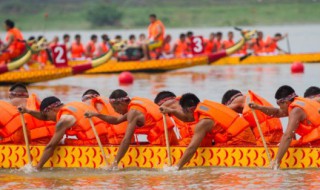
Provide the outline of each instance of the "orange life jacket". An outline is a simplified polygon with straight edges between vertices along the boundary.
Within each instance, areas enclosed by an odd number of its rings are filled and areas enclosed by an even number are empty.
[[[45,65],[47,63],[48,59],[48,55],[46,50],[41,50],[38,55],[37,57],[37,61]]]
[[[109,48],[107,44],[103,42],[100,44],[101,51],[99,56],[100,56],[108,52],[109,50]]]
[[[205,49],[205,53],[208,54],[213,53],[213,49],[216,43],[215,40],[207,40],[206,43]]]
[[[235,45],[233,44],[235,44],[233,40],[229,41],[231,40],[225,40],[224,42],[223,40],[224,49],[227,49],[233,46]]]
[[[94,42],[93,41],[89,41],[88,45],[87,43],[87,48],[90,47],[90,52],[88,52],[88,57],[89,57],[93,58],[94,56],[95,50],[96,52],[96,47]]]
[[[46,138],[50,140],[54,133],[55,129],[55,122],[45,121],[39,120],[35,118],[29,114],[24,114],[25,120],[27,124],[27,128],[29,129],[30,133],[30,139],[31,141],[39,139]],[[40,102],[38,98],[35,94],[33,94],[28,98],[26,107],[30,110],[39,111],[40,109]]]
[[[71,115],[76,118],[76,122],[73,127],[72,127],[66,131],[66,135],[75,136],[81,141],[86,141],[95,139],[95,136],[89,122],[89,119],[84,117],[84,113],[88,111],[95,112],[95,110],[93,107],[81,102],[72,102],[63,106],[60,110],[57,115],[57,121],[59,121],[60,117],[63,115]],[[99,136],[99,137],[103,137],[106,136],[107,132],[107,124],[101,120],[93,116],[92,120]]]
[[[21,137],[22,139],[15,139],[14,136],[15,134],[18,130],[22,129],[22,125],[20,115],[16,107],[9,103],[4,101],[0,101],[0,108],[1,112],[0,123],[0,143],[16,143],[23,142],[23,136]]]
[[[253,49],[255,54],[263,53],[266,52],[265,45],[266,47],[266,43],[262,40],[259,40],[255,38],[253,39],[252,40],[253,47],[251,48]]]
[[[19,29],[15,28],[13,28],[7,31],[6,41],[10,40],[9,39],[9,35],[12,35],[14,39],[13,40],[13,41],[8,48],[9,51],[11,56],[11,60],[13,58],[15,58],[22,54],[25,49],[25,45],[23,41],[22,43],[23,37],[23,36]]]
[[[145,122],[144,126],[140,127],[137,127],[135,131],[136,134],[146,134],[147,136],[148,141],[152,144],[161,136],[164,134],[164,124],[162,115],[159,109],[159,108],[160,107],[150,100],[149,100],[145,98],[136,97],[132,98],[128,106],[128,110],[135,109],[142,112],[145,116]],[[173,130],[174,126],[172,122],[168,116],[166,116],[167,118],[167,124],[168,130]]]
[[[216,52],[220,51],[222,45],[221,41],[215,40],[216,50]]]
[[[120,144],[122,140],[124,137],[128,124],[128,122],[126,121],[119,124],[115,125],[108,124],[108,134],[109,144]],[[99,113],[116,117],[122,116],[120,114],[115,111],[109,102],[107,98],[100,97],[96,97],[96,98],[91,99],[91,105],[95,108],[97,107],[95,106],[99,103],[103,105],[103,109],[99,111]]]
[[[275,53],[277,49],[278,46],[276,41],[274,41],[272,37],[268,36],[266,42],[266,46],[265,51],[269,53]]]
[[[149,37],[147,38],[151,39],[149,38],[154,38],[155,41],[162,41],[164,40],[165,28],[164,24],[163,24],[158,18],[155,22],[150,24],[148,28]],[[158,27],[160,27],[162,31],[160,35],[156,38],[155,38],[159,33]]]
[[[312,142],[320,139],[320,115],[318,111],[320,110],[320,105],[318,102],[308,99],[300,97],[296,97],[293,102],[289,105],[289,110],[288,108],[289,113],[289,115],[293,108],[298,107],[302,109],[305,112],[306,116],[306,120],[302,122],[299,123],[299,127],[296,131],[296,133],[300,135],[301,137],[298,142],[299,145],[303,145],[308,143],[312,143]]]
[[[72,59],[73,58],[80,58],[84,56],[82,55],[86,52],[85,51],[83,47],[82,43],[78,44],[76,42],[72,43],[71,50]]]
[[[175,52],[174,53],[176,57],[182,57],[187,54],[188,49],[188,45],[186,41],[183,42],[179,39],[178,39],[175,44],[176,46]]]
[[[204,116],[209,118],[213,120],[215,124],[214,128],[213,129],[209,135],[211,135],[216,143],[225,143],[232,138],[236,136],[250,126],[249,125],[249,124],[246,120],[239,116],[239,114],[224,105],[223,105],[219,103],[207,100],[202,101],[204,102],[199,103],[195,111],[194,112],[197,123],[199,119],[199,116]],[[216,128],[220,128],[217,132]]]
[[[165,43],[164,42],[162,51],[167,54],[170,54],[171,52],[171,48],[170,43]]]
[[[247,96],[246,94],[246,99],[242,114],[243,114],[243,116],[249,123],[252,128],[254,134],[256,138],[261,140],[260,134],[251,109],[248,105],[251,101],[252,102],[259,105],[270,107],[272,107],[272,106],[268,101],[249,90]],[[263,135],[266,136],[274,135],[274,133],[278,133],[283,134],[283,130],[281,122],[279,118],[274,118],[269,116],[258,110],[255,110]],[[267,143],[269,143],[268,140]],[[266,140],[268,139],[267,137]]]

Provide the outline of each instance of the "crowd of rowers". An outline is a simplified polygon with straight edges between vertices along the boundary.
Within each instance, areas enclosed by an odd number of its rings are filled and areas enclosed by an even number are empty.
[[[103,145],[120,145],[112,167],[116,167],[126,153],[130,145],[134,144],[139,146],[137,135],[146,135],[149,145],[165,146],[164,125],[168,128],[170,146],[187,146],[186,150],[175,168],[180,169],[192,158],[198,147],[224,146],[261,146],[263,141],[256,126],[261,125],[263,135],[268,145],[280,146],[272,167],[279,167],[281,160],[289,146],[314,146],[320,144],[320,138],[319,134],[320,128],[320,88],[312,86],[306,90],[303,97],[298,96],[292,87],[286,85],[282,86],[276,91],[275,96],[279,108],[273,107],[268,101],[251,91],[246,94],[234,89],[229,90],[223,95],[221,103],[208,100],[200,101],[195,94],[187,93],[177,97],[173,92],[165,91],[158,93],[153,101],[142,97],[129,97],[127,93],[120,89],[113,91],[108,98],[100,95],[96,90],[90,89],[83,93],[81,101],[63,104],[57,97],[51,96],[40,101],[35,94],[30,95],[26,87],[22,84],[15,84],[9,90],[9,96],[10,102],[0,101],[1,116],[0,121],[0,144],[23,144],[24,140],[21,120],[19,116],[19,112],[24,115],[29,134],[29,139],[32,145],[42,145],[47,144],[42,156],[37,166],[38,169],[42,168],[59,144],[74,146],[97,145],[97,140],[87,118],[91,118]],[[279,117],[289,117],[288,124],[284,133]],[[254,118],[253,109],[257,114],[257,122]],[[167,120],[163,120],[162,114],[166,114]],[[297,133],[301,138],[296,138]]]
[[[119,60],[155,59],[164,58],[171,58],[175,57],[180,58],[192,56],[192,47],[191,40],[194,35],[192,31],[180,34],[179,39],[173,42],[170,34],[165,34],[165,26],[153,13],[150,17],[150,24],[148,28],[148,36],[142,33],[137,37],[132,33],[126,41],[128,49],[133,48],[140,49],[140,52],[125,51],[114,54],[114,57]],[[100,56],[106,53],[114,43],[124,40],[121,35],[116,35],[114,40],[110,40],[109,36],[106,34],[101,35],[101,41],[96,34],[91,35],[90,40],[87,44],[83,44],[80,34],[75,34],[73,43],[70,43],[70,34],[64,34],[62,42],[60,42],[59,37],[55,36],[52,41],[47,43],[47,49],[43,50],[38,53],[33,55],[32,60],[33,62],[46,63],[51,60],[51,51],[53,46],[60,45],[65,45],[67,50],[69,59],[92,59]],[[0,62],[6,63],[22,54],[25,48],[23,35],[15,26],[14,22],[10,20],[6,20],[5,23],[7,34],[4,42],[0,42]],[[277,42],[287,36],[279,33],[276,34],[272,37],[268,35],[265,39],[262,31],[259,31],[256,38],[254,38],[246,43],[242,49],[237,52],[238,56],[246,55],[248,51],[252,52],[256,55],[270,55],[285,51],[279,48]],[[209,54],[217,52],[231,47],[235,44],[233,31],[229,31],[226,39],[223,40],[223,33],[221,32],[211,33],[208,38],[205,38],[203,43],[204,53]],[[28,40],[30,41],[39,40],[44,36],[40,36],[36,39],[33,35]],[[140,54],[138,55],[127,55],[130,54]]]

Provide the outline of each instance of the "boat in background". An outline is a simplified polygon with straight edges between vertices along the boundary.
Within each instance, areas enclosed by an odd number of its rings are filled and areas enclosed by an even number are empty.
[[[247,168],[268,167],[269,163],[264,147],[203,147],[197,149],[197,151],[191,160],[187,163],[185,167],[243,167]],[[53,155],[43,167],[64,168],[98,168],[106,165],[100,151],[99,146],[58,146]],[[128,151],[119,164],[119,166],[137,168],[162,168],[167,165],[167,154],[166,147],[152,146],[136,146],[130,146]],[[320,168],[320,147],[290,147],[282,159],[280,168],[287,169]],[[27,164],[27,155],[25,146],[21,145],[2,145],[0,148],[0,168],[19,168]],[[31,154],[34,166],[39,161],[46,146],[31,146]],[[172,161],[174,165],[179,161],[187,147],[171,147]],[[118,146],[103,146],[110,163],[112,162],[118,150]],[[268,148],[273,159],[277,152],[277,147]]]

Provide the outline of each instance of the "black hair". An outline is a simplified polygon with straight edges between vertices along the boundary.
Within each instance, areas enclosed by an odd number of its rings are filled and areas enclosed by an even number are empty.
[[[189,108],[195,106],[197,106],[200,101],[198,97],[195,95],[191,93],[187,93],[183,95],[182,96],[179,102],[180,106],[185,109],[185,108]]]
[[[310,87],[305,91],[304,96],[306,98],[312,96],[319,95],[320,93],[320,88],[315,86],[312,86]]]
[[[133,34],[132,33],[129,37],[130,41],[132,39],[135,39],[135,35]]]
[[[281,33],[277,33],[276,32],[275,37],[282,37],[282,34]]]
[[[162,100],[166,98],[171,97],[175,98],[176,96],[173,92],[169,91],[162,91],[158,93],[154,100],[155,103],[157,104]]]
[[[233,32],[231,31],[229,31],[228,34],[233,34]]]
[[[233,96],[239,93],[242,93],[238,90],[233,89],[226,91],[222,98],[221,102],[222,104],[226,104]]]
[[[122,36],[120,35],[116,35],[115,38],[118,39],[122,39]]]
[[[118,90],[115,90],[111,93],[109,97],[110,99],[114,99],[123,98],[128,96],[127,92],[125,92],[125,91],[121,89],[116,89]]]
[[[75,37],[76,38],[81,38],[80,34],[76,34]]]
[[[188,31],[187,34],[187,36],[192,36],[193,34],[193,32],[192,31]]]
[[[34,36],[30,36],[28,39],[28,41],[36,40],[35,39],[35,37]]]
[[[59,99],[58,98],[54,96],[49,96],[51,97],[47,97],[43,99],[40,105],[40,111],[45,111],[43,110],[52,104],[61,100]]]
[[[13,28],[15,25],[15,24],[12,20],[8,19],[4,21],[6,22],[5,23],[9,28]]]
[[[279,100],[280,99],[284,98],[291,94],[295,92],[293,88],[287,85],[284,85],[280,87],[279,88],[276,92],[275,95],[275,99]]]
[[[93,34],[92,36],[91,34],[91,40],[97,39],[97,35]]]
[[[27,93],[28,91],[25,85],[21,83],[17,83],[15,84],[14,85],[10,87],[9,91],[11,92],[15,90],[17,88],[21,88],[25,90]]]
[[[156,15],[157,14],[150,14],[149,17],[156,18],[157,18]]]
[[[63,37],[63,39],[70,38],[70,35],[68,34],[64,34]]]
[[[89,94],[95,94],[100,96],[100,93],[97,91],[93,89],[89,89],[87,90],[83,93],[82,97]]]
[[[181,33],[180,36],[180,38],[185,38],[187,36],[183,33]]]
[[[104,40],[109,41],[109,38],[107,34],[103,34],[102,36],[101,34],[101,38]]]
[[[218,36],[222,36],[222,32],[217,32],[216,35]]]
[[[38,36],[37,40],[39,41],[43,38],[45,37],[41,35],[39,36]]]

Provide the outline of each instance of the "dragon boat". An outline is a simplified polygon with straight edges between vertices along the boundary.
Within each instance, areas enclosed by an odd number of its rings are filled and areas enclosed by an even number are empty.
[[[232,167],[265,168],[269,166],[269,162],[267,156],[263,147],[203,147],[198,149],[194,156],[186,165],[186,167]],[[98,168],[106,165],[98,146],[58,146],[53,155],[43,167],[64,168]],[[149,168],[160,169],[167,165],[167,152],[165,147],[139,145],[131,146],[119,165],[128,168]],[[280,168],[287,169],[320,168],[320,147],[291,147],[286,153],[283,158]],[[24,166],[27,162],[27,155],[25,145],[0,145],[0,168],[19,168]],[[45,146],[31,146],[30,150],[32,159],[34,165],[39,162],[41,156],[44,150]],[[171,154],[173,164],[176,164],[182,156],[187,147],[170,147]],[[110,163],[112,162],[118,150],[118,146],[103,146]],[[273,159],[277,151],[278,147],[270,147],[269,150]]]

